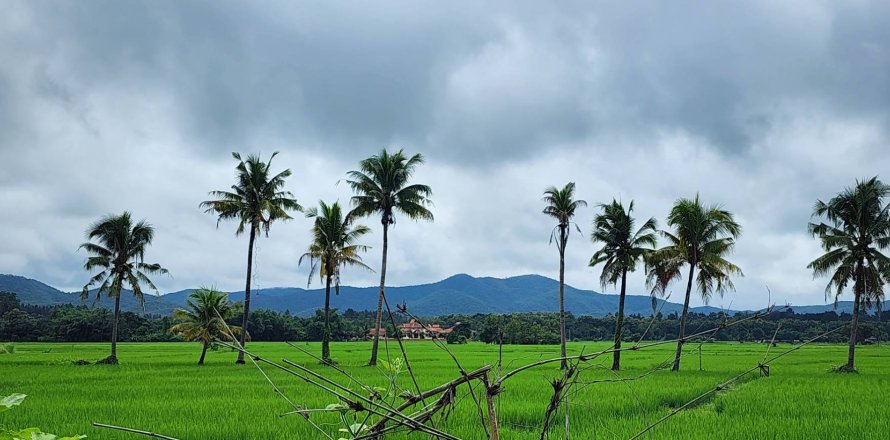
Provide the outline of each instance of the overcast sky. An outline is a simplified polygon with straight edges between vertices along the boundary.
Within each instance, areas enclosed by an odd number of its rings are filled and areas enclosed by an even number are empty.
[[[674,200],[699,193],[706,203],[718,203],[735,213],[745,229],[732,258],[745,272],[736,292],[710,304],[749,308],[765,306],[767,284],[776,302],[823,303],[825,279],[814,280],[806,266],[821,250],[805,230],[815,199],[828,198],[858,178],[879,174],[890,179],[890,1],[804,1],[726,2],[347,2],[261,2],[252,7],[235,2],[7,1],[0,22],[0,272],[29,276],[66,290],[78,290],[88,279],[78,247],[88,224],[103,215],[128,210],[156,226],[156,238],[145,259],[167,266],[173,277],[155,279],[162,292],[212,284],[227,290],[243,290],[247,240],[197,207],[210,191],[232,185],[235,164],[229,152],[280,154],[272,166],[293,171],[288,187],[306,207],[323,200],[348,203],[351,193],[339,180],[362,159],[385,147],[423,153],[428,163],[417,170],[416,181],[433,187],[435,223],[400,220],[392,231],[387,279],[397,286],[433,282],[456,273],[499,277],[535,273],[557,278],[558,254],[548,241],[553,222],[541,213],[543,188],[575,180],[579,196],[592,204],[576,217],[584,235],[573,235],[568,244],[567,283],[598,290],[598,270],[586,267],[595,247],[588,239],[596,202],[635,200],[637,216],[663,220]],[[255,287],[306,286],[307,269],[296,264],[308,244],[310,221],[301,217],[272,226],[270,237],[258,241]],[[379,219],[364,220],[374,229],[366,261],[377,269],[380,256]],[[348,270],[344,284],[374,285],[377,274]],[[646,293],[642,273],[631,275],[631,293]]]

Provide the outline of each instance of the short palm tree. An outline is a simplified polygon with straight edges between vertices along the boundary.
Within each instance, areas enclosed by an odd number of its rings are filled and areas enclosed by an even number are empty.
[[[168,274],[167,270],[159,265],[144,262],[144,255],[154,236],[154,228],[143,220],[134,224],[130,213],[126,211],[120,215],[108,215],[90,226],[87,231],[88,242],[79,246],[90,254],[84,265],[85,270],[92,271],[99,270],[83,288],[81,296],[84,301],[89,295],[90,287],[99,284],[98,288],[95,292],[97,302],[102,295],[114,299],[115,304],[114,308],[111,355],[102,362],[114,364],[118,364],[117,351],[118,326],[120,315],[120,301],[121,293],[125,286],[130,288],[133,294],[144,308],[143,284],[158,293],[155,286],[147,275]]]
[[[724,258],[733,250],[742,228],[735,220],[733,214],[716,205],[704,206],[697,195],[692,199],[681,199],[676,201],[667,218],[667,224],[673,228],[673,232],[661,231],[661,235],[668,240],[669,244],[653,253],[650,258],[648,280],[654,294],[664,294],[669,285],[682,277],[682,269],[688,266],[687,283],[684,304],[681,317],[677,348],[672,371],[679,371],[690,299],[694,281],[703,300],[707,303],[714,291],[722,296],[727,290],[734,290],[734,285],[731,279],[732,275],[744,275],[739,267]]]
[[[824,217],[827,222],[809,223],[809,230],[814,237],[819,239],[826,253],[810,263],[807,267],[813,270],[814,277],[831,275],[826,290],[826,300],[833,292],[836,306],[838,298],[849,284],[853,284],[854,303],[847,363],[838,371],[855,371],[854,363],[859,313],[862,306],[869,308],[874,304],[879,309],[884,296],[883,287],[890,279],[890,259],[881,252],[890,247],[890,204],[885,204],[885,200],[890,194],[890,186],[873,177],[856,183],[854,187],[846,189],[827,202],[817,201],[814,208],[813,217]]]
[[[654,218],[648,219],[639,229],[635,230],[635,220],[632,216],[634,205],[632,200],[626,210],[621,203],[613,199],[610,204],[600,204],[601,213],[596,215],[593,222],[594,227],[591,238],[594,243],[602,243],[603,247],[594,253],[589,263],[590,268],[603,263],[600,282],[604,288],[609,285],[615,286],[619,281],[621,283],[615,334],[612,370],[620,370],[620,351],[622,338],[627,277],[628,272],[635,272],[638,263],[652,252],[657,243],[656,232],[657,224]]]
[[[245,346],[250,309],[253,254],[256,237],[262,231],[268,236],[271,225],[274,221],[292,219],[287,211],[302,211],[302,207],[297,202],[292,193],[283,190],[286,178],[292,174],[288,168],[277,174],[271,173],[271,162],[278,153],[272,154],[268,162],[263,162],[258,155],[250,155],[243,161],[239,153],[231,153],[238,162],[236,169],[236,184],[231,187],[231,191],[213,191],[208,194],[216,199],[202,202],[200,206],[208,213],[218,216],[217,227],[220,221],[233,219],[239,221],[236,235],[240,235],[247,230],[249,234],[245,296],[243,309],[242,328],[247,330],[241,334],[240,345]],[[244,353],[240,352],[236,363],[244,364]]]
[[[380,272],[380,284],[374,337],[369,365],[376,365],[382,317],[382,310],[385,292],[385,282],[387,263],[388,239],[388,228],[395,223],[395,214],[400,213],[411,219],[433,221],[434,217],[427,207],[432,205],[430,199],[432,192],[429,186],[420,184],[411,184],[410,180],[416,167],[424,162],[424,157],[418,153],[408,158],[402,150],[392,154],[384,149],[379,153],[361,161],[358,170],[349,171],[347,181],[355,194],[351,199],[353,208],[348,217],[361,217],[373,215],[380,215],[383,232],[382,261]]]
[[[336,294],[339,294],[341,268],[345,266],[356,266],[371,270],[368,266],[363,263],[359,254],[369,248],[356,242],[371,230],[364,225],[352,225],[353,218],[344,215],[338,202],[329,205],[320,200],[318,208],[312,208],[307,211],[306,217],[315,219],[312,229],[312,241],[306,253],[300,257],[299,265],[307,258],[310,263],[309,284],[317,270],[319,278],[325,280],[324,331],[322,342],[322,362],[331,362],[329,345],[331,337],[330,320],[330,300],[331,286],[334,285]]]
[[[551,186],[545,190],[543,199],[547,204],[543,213],[557,220],[557,225],[551,234],[551,244],[555,239],[558,249],[560,258],[559,273],[559,313],[560,327],[561,357],[566,358],[566,331],[564,298],[565,248],[573,224],[580,234],[580,229],[572,220],[578,208],[587,206],[586,201],[574,198],[575,182],[570,182],[561,189]],[[560,364],[564,370],[568,364],[564,358]]]
[[[169,332],[177,335],[188,341],[198,341],[202,343],[202,350],[198,364],[203,365],[208,347],[216,340],[225,340],[234,341],[234,338],[241,334],[241,327],[235,326],[228,326],[225,320],[231,317],[233,310],[227,294],[212,288],[202,288],[192,292],[186,302],[186,308],[177,308],[173,313],[173,320],[177,323],[170,328]]]

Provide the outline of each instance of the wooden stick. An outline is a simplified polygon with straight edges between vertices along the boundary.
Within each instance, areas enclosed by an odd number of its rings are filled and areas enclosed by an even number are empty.
[[[169,440],[179,440],[175,438],[152,432],[129,428],[105,424],[93,422],[92,425],[97,427],[121,431],[137,434],[149,437],[162,439]]]

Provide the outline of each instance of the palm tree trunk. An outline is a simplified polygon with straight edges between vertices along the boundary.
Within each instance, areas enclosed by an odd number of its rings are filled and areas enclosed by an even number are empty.
[[[376,318],[375,325],[375,332],[372,347],[371,357],[368,364],[370,366],[375,366],[377,362],[378,347],[382,321],[382,311],[384,295],[388,244],[388,225],[385,215],[382,223],[383,229],[383,246],[382,253],[381,274]]]
[[[119,291],[115,298],[115,304],[113,318],[112,338],[111,345],[111,354],[108,359],[109,363],[117,364],[117,346],[118,332],[120,313],[120,291]]]
[[[561,352],[561,356],[563,359],[561,362],[561,369],[565,370],[567,367],[567,362],[564,358],[566,357],[566,327],[565,318],[564,295],[564,281],[565,261],[564,257],[566,241],[566,235],[565,228],[561,227],[560,234],[561,234],[560,251],[559,284],[559,308],[560,330]]]
[[[693,282],[693,278],[695,266],[694,264],[690,264],[690,268],[689,272],[684,304],[682,312],[676,353],[672,369],[672,371],[679,371],[680,367],[680,361],[682,353],[682,347],[684,343],[685,329],[691,294]]]
[[[204,363],[206,353],[208,348],[208,344],[206,340],[205,342],[204,340],[202,348],[202,352],[198,362],[198,365],[203,365]]]
[[[847,364],[842,369],[846,371],[855,371],[854,361],[855,359],[855,349],[857,341],[857,334],[862,288],[861,278],[862,268],[862,263],[858,262],[856,270],[856,278],[854,286],[854,303],[850,337],[849,341],[848,356]]]
[[[246,348],[246,339],[248,332],[248,325],[250,308],[251,290],[252,266],[254,245],[256,237],[256,225],[251,224],[250,229],[249,243],[247,265],[247,269],[245,293],[245,297],[243,310],[243,314],[240,339],[240,344],[242,348]],[[244,352],[240,350],[235,364],[244,364]]]
[[[322,346],[322,362],[330,362],[330,353],[329,346],[331,335],[330,322],[329,318],[330,310],[330,299],[331,277],[330,272],[328,272],[326,283],[325,297],[324,314],[324,328]]]
[[[612,370],[616,371],[620,370],[620,357],[621,353],[620,351],[623,332],[624,310],[626,291],[626,279],[627,271],[625,267],[622,271],[621,289],[620,294],[618,311],[616,323],[614,346]]]

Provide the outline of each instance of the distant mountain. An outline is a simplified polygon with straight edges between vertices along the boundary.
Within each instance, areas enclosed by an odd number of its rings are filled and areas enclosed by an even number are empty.
[[[90,297],[85,301],[81,301],[80,292],[66,293],[36,280],[14,275],[0,274],[0,291],[7,291],[15,293],[21,302],[25,304],[47,306],[68,304],[93,306],[95,298],[95,290],[91,291]],[[146,294],[145,299],[145,313],[157,315],[168,315],[179,305],[165,301],[162,297]],[[121,310],[141,313],[142,309],[128,289],[121,296]],[[113,300],[103,297],[96,306],[112,309],[114,305]]]
[[[432,284],[387,288],[387,297],[391,307],[405,302],[412,313],[425,316],[452,314],[530,312],[549,312],[557,310],[558,281],[538,275],[525,275],[503,279],[488,277],[477,278],[462,273]],[[323,289],[286,288],[254,289],[252,297],[252,309],[269,309],[282,312],[287,310],[296,315],[307,316],[323,306]],[[40,305],[81,304],[79,293],[65,293],[35,280],[13,275],[0,275],[0,291],[16,292],[23,303]],[[574,314],[600,316],[616,312],[618,297],[566,286],[566,308]],[[331,303],[336,309],[374,310],[376,306],[378,287],[359,288],[343,286],[338,296],[332,295]],[[192,289],[169,293],[160,297],[146,296],[146,313],[165,315],[184,303]],[[627,295],[625,309],[628,314],[652,315],[651,298],[646,295]],[[832,305],[794,306],[795,313],[818,313],[833,310]],[[137,302],[128,291],[122,295],[122,310],[141,312]],[[682,304],[666,303],[661,310],[664,314],[682,311]],[[719,312],[719,308],[706,306],[691,308],[696,313]],[[851,302],[840,302],[838,312],[852,310]],[[243,299],[243,292],[231,292],[231,299],[237,301]],[[104,307],[112,308],[114,303],[104,297],[99,304]],[[85,303],[92,306],[93,296]]]

